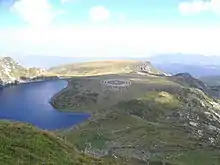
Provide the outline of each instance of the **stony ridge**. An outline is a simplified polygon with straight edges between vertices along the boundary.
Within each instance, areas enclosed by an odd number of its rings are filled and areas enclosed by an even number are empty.
[[[143,74],[144,76],[144,74],[159,75],[166,75],[165,73],[154,67],[151,63],[152,62],[146,61],[141,61],[136,63],[135,62],[133,70],[137,73],[139,74]]]
[[[34,68],[27,68],[21,65],[10,57],[4,57],[0,58],[0,85],[3,86],[5,85],[17,83],[27,81],[23,79],[31,79],[35,77],[37,77],[45,74],[46,72],[43,70],[38,68],[32,67]]]

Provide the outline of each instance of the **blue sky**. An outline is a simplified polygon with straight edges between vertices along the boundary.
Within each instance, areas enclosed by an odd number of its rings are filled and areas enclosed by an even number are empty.
[[[220,0],[124,0],[17,0],[0,0],[0,54],[23,54],[27,55],[36,54],[42,55],[75,56],[111,56],[146,56],[158,53],[170,53],[174,52],[191,53],[198,53],[207,55],[220,54],[220,50],[218,45],[220,38]]]

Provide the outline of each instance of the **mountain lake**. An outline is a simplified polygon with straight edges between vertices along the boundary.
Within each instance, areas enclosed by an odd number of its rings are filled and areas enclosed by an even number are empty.
[[[52,80],[48,81],[38,82],[23,84],[2,88],[0,90],[0,119],[15,120],[13,121],[27,122],[42,129],[49,130],[64,129],[80,123],[88,119],[90,116],[89,114],[81,113],[61,112],[57,110],[49,103],[51,98],[58,92],[67,86],[67,82],[63,80]]]

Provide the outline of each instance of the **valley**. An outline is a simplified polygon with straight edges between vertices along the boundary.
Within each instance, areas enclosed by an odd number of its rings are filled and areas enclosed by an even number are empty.
[[[0,165],[220,165],[220,21],[220,0],[124,0],[0,0]]]
[[[37,104],[42,105],[37,107],[36,110],[40,108],[41,120],[36,117],[40,115],[33,116],[33,120],[25,121],[38,127],[36,128],[30,125],[16,122],[1,122],[0,125],[6,131],[0,134],[2,138],[8,139],[9,133],[11,129],[16,130],[16,136],[25,138],[27,136],[33,140],[30,144],[35,148],[35,141],[37,146],[44,145],[51,154],[50,160],[47,156],[42,157],[42,150],[37,147],[34,153],[27,150],[30,146],[23,146],[22,148],[27,155],[31,156],[31,160],[26,160],[23,156],[18,154],[14,159],[11,158],[7,161],[21,161],[25,164],[43,161],[47,163],[57,164],[61,163],[68,164],[73,164],[78,161],[78,165],[82,164],[89,165],[103,164],[108,165],[142,165],[146,164],[153,165],[205,165],[209,164],[216,165],[220,164],[220,154],[219,150],[220,138],[220,102],[209,87],[199,80],[186,73],[182,73],[175,75],[169,75],[155,68],[150,62],[130,61],[98,61],[98,62],[75,64],[53,68],[48,71],[54,75],[61,76],[66,76],[67,86],[59,87],[60,93],[52,92],[52,88],[58,90],[58,86],[54,85],[48,85],[55,81],[64,81],[58,80],[39,82],[39,87],[27,89],[31,96],[33,91],[38,89],[45,84],[45,89],[42,88],[42,95],[49,92],[52,95],[44,96],[45,100],[39,99]],[[9,157],[7,154],[12,147],[16,154],[19,148],[15,146],[24,142],[23,140],[14,141],[15,137],[10,135],[11,139],[8,146],[0,149],[0,153],[4,153],[4,157]],[[52,118],[51,107],[48,105],[49,101],[57,113],[69,115],[69,117],[57,119],[59,117]],[[78,120],[77,117],[70,119],[70,115],[82,113],[91,115],[91,117]],[[58,161],[56,161],[57,147],[61,149],[64,154]],[[50,128],[42,126],[42,122],[51,124],[51,131],[44,131],[39,128],[45,129]],[[61,125],[66,122],[68,127],[61,129]],[[55,143],[61,145],[54,148],[51,148]],[[25,105],[21,108],[28,109],[24,101],[21,100]],[[21,110],[20,114],[27,113],[25,110]],[[5,139],[0,142],[5,145]],[[20,89],[21,85],[14,87]],[[30,106],[29,111],[34,110]],[[1,105],[5,104],[4,99]],[[48,141],[48,138],[54,141]],[[4,163],[5,159],[0,161]],[[56,124],[55,120],[59,120]],[[8,119],[2,116],[3,119]]]

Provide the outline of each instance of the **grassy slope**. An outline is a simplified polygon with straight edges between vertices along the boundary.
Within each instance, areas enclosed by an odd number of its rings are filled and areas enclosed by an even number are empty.
[[[62,75],[81,76],[101,75],[111,74],[128,73],[134,71],[134,67],[139,65],[139,61],[131,60],[114,60],[112,61],[97,61],[93,62],[77,63],[66,65],[55,67],[50,69],[49,71]],[[160,71],[159,71],[155,68],[148,62],[146,62],[146,65],[150,66],[152,72],[155,73],[160,73]]]
[[[90,153],[99,155],[101,151],[107,151],[112,154],[128,157],[133,157],[143,160],[150,159],[151,161],[156,160],[162,160],[170,163],[184,165],[204,165],[211,164],[216,165],[220,163],[220,155],[219,148],[214,146],[219,146],[219,137],[216,133],[216,131],[210,131],[203,122],[203,120],[216,126],[216,125],[203,114],[202,111],[206,111],[206,108],[200,109],[201,107],[189,109],[193,104],[190,100],[199,101],[196,95],[192,98],[185,100],[189,105],[182,107],[184,101],[179,101],[175,96],[165,92],[152,92],[146,94],[146,96],[117,104],[116,106],[106,109],[104,115],[100,115],[93,118],[93,120],[87,122],[75,129],[62,132],[63,136],[64,135],[80,149],[82,150],[90,146]],[[199,126],[193,126],[189,124],[191,121],[200,123]],[[193,120],[193,118],[206,118],[201,121]],[[215,142],[211,143],[209,137],[215,138]],[[199,135],[198,130],[202,130],[203,135]],[[191,119],[186,118],[188,112]],[[183,117],[177,115],[182,113]],[[193,114],[190,110],[195,111]]]
[[[54,98],[52,102],[57,109],[62,110],[69,111],[67,110],[74,111],[72,110],[79,112],[84,111],[95,112],[104,108],[106,108],[116,104],[121,101],[128,100],[144,95],[146,91],[157,90],[155,89],[159,90],[165,87],[178,88],[180,85],[177,84],[166,79],[167,78],[152,76],[145,76],[145,77],[135,74],[119,74],[115,75],[107,75],[87,77],[76,77],[69,80],[69,86],[56,96],[54,101]],[[103,89],[100,82],[107,79],[126,79],[131,81],[131,85],[126,92],[111,92]]]
[[[131,157],[143,160],[150,161],[159,165],[162,161],[176,165],[204,165],[211,164],[215,165],[220,164],[220,155],[218,147],[220,138],[217,131],[220,126],[218,120],[215,116],[215,112],[220,110],[219,103],[210,98],[198,89],[186,87],[173,82],[166,78],[161,77],[147,76],[142,77],[135,75],[110,75],[106,76],[99,76],[87,78],[75,78],[70,81],[69,87],[65,90],[54,100],[56,107],[63,109],[78,111],[83,110],[94,113],[93,118],[89,121],[78,127],[58,132],[76,145],[81,150],[85,150],[93,155],[103,156],[103,153],[113,154],[125,157]],[[106,95],[100,88],[100,80],[112,78],[128,77],[133,82],[127,92],[112,92],[108,93],[108,97],[105,102]],[[78,106],[74,103],[76,94],[85,98],[76,102]],[[82,92],[90,89],[90,93],[94,93],[99,95],[89,95]],[[189,123],[196,123],[196,127]],[[209,127],[216,128],[213,130]]]
[[[40,130],[30,125],[16,122],[0,121],[0,165],[13,165],[17,164],[22,165],[40,165],[44,164],[63,165],[103,165],[118,164],[112,160],[96,159],[77,152],[71,144],[57,137],[53,134],[46,131]]]

